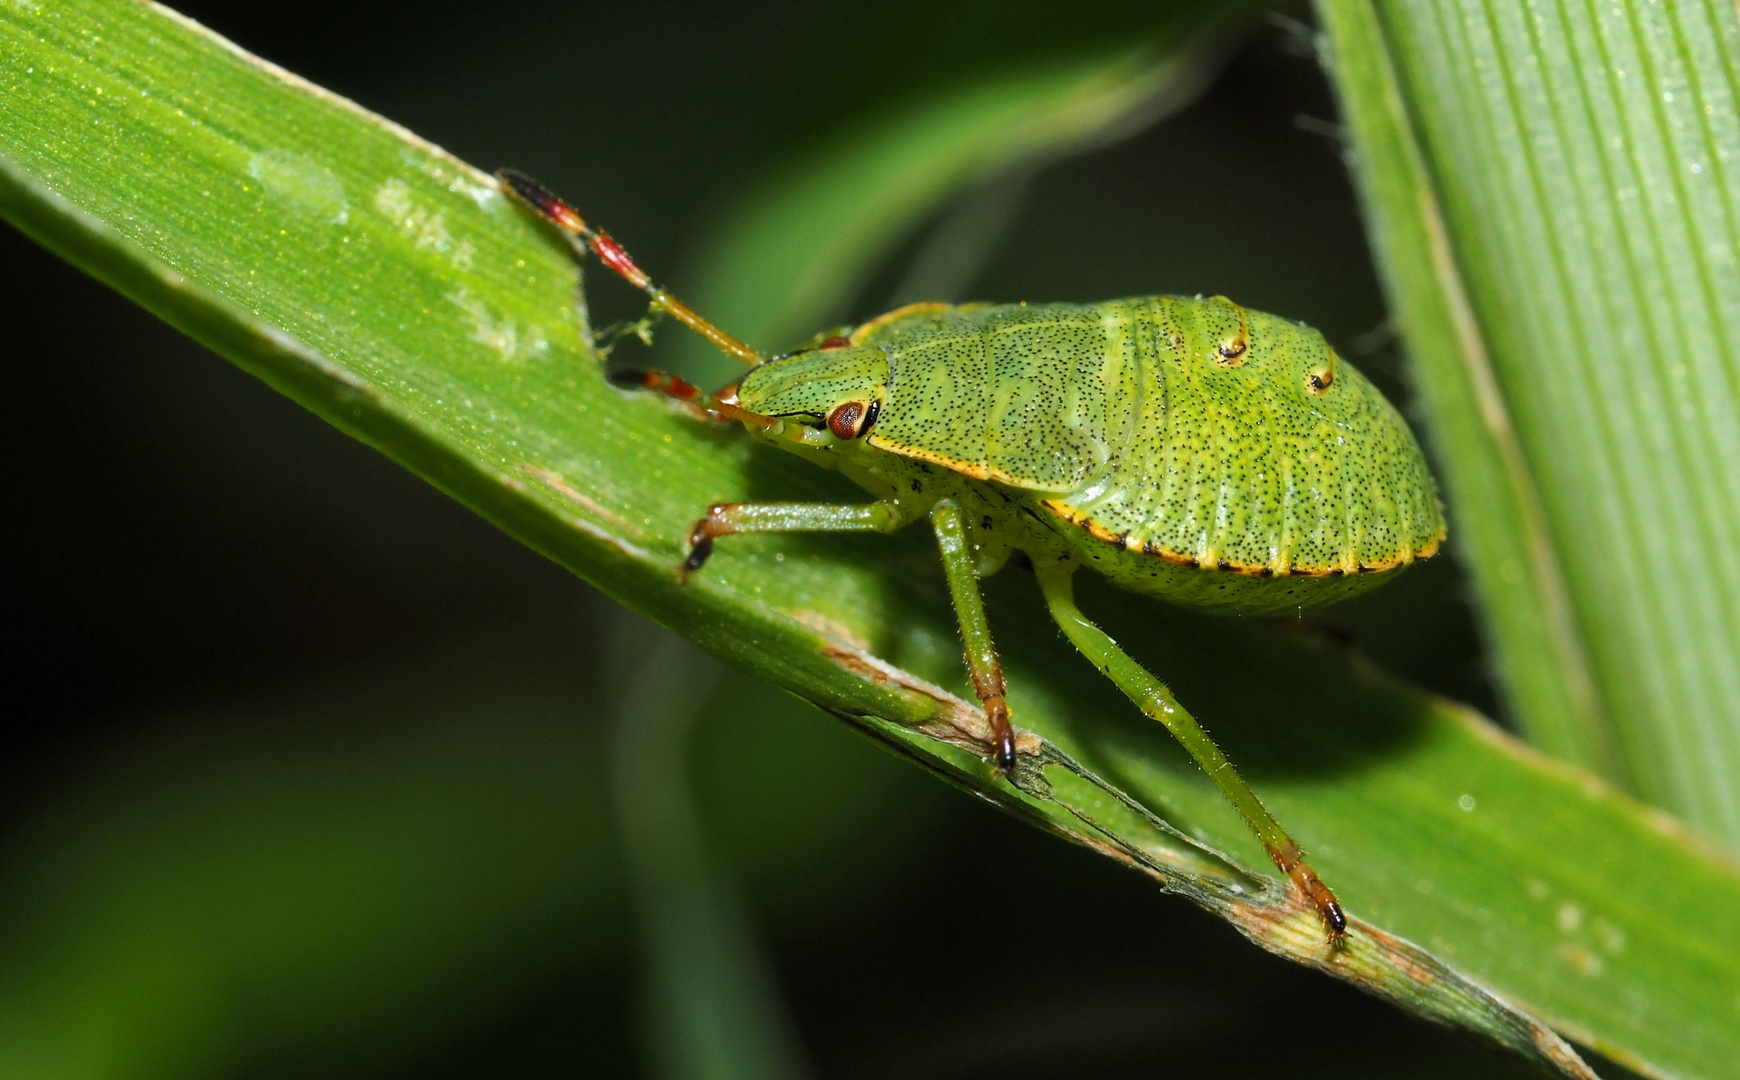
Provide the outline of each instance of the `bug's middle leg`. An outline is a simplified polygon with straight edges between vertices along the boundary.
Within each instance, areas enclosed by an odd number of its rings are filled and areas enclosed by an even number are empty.
[[[1076,565],[1071,562],[1056,562],[1036,567],[1037,576],[1055,622],[1079,651],[1117,685],[1143,712],[1166,727],[1205,772],[1264,845],[1271,859],[1318,911],[1331,942],[1339,941],[1346,929],[1346,920],[1336,896],[1305,862],[1304,853],[1260,801],[1213,740],[1163,683],[1122,650],[1115,641],[1082,613],[1074,602],[1072,575]]]
[[[979,589],[976,564],[960,509],[954,499],[944,498],[935,505],[930,515],[940,548],[950,593],[965,647],[965,658],[976,694],[982,703],[992,733],[995,765],[999,775],[1011,776],[1016,764],[1014,738],[1001,666],[992,640]]]

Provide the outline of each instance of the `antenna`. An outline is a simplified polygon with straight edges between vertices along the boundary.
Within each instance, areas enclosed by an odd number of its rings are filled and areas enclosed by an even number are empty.
[[[597,255],[613,271],[650,297],[653,309],[668,313],[723,351],[751,366],[759,366],[769,358],[747,346],[702,317],[662,288],[654,284],[649,276],[636,265],[625,249],[605,232],[591,228],[575,210],[535,180],[512,169],[500,169],[495,175],[513,196]]]

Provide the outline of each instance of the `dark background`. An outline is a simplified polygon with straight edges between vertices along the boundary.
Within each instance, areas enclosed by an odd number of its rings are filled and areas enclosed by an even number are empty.
[[[598,771],[623,678],[622,629],[633,617],[417,480],[0,226],[0,305],[8,324],[5,678],[15,704],[0,779],[0,824],[15,898],[53,874],[59,837],[85,838],[94,864],[120,821],[148,820],[225,776],[248,807],[248,777],[269,775],[318,807],[321,788],[411,792],[407,759],[451,752],[421,838],[456,881],[468,878],[464,845],[442,846],[456,786],[482,811],[526,795],[490,772],[524,759]],[[728,673],[708,697],[691,758],[710,851],[744,909],[810,1066],[818,1076],[1107,1076],[1167,1069],[1227,1076],[1508,1076],[1511,1064],[1338,984],[1259,954],[1225,926],[1124,871],[954,794],[808,707]],[[179,8],[238,43],[486,167],[513,163],[565,191],[679,287],[696,235],[722,216],[782,147],[794,69],[813,70],[842,32],[843,16],[784,6],[518,4],[485,17],[477,4],[198,1]],[[1045,170],[1027,191],[1017,223],[971,294],[987,299],[1084,300],[1151,292],[1219,293],[1318,325],[1408,410],[1323,78],[1296,28],[1259,22],[1199,103],[1134,139]],[[378,980],[393,1024],[280,1026],[263,1003],[213,1072],[237,1075],[636,1075],[646,1070],[643,964],[608,817],[520,818],[511,850],[488,865],[556,866],[590,844],[596,888],[568,907],[570,884],[551,885],[532,919],[480,887],[471,918],[494,929],[447,945],[459,959],[431,977],[373,969],[343,976]],[[1334,616],[1378,662],[1445,694],[1497,711],[1455,561],[1441,558]],[[366,850],[323,885],[361,892],[375,886]],[[1034,926],[1051,935],[1040,950],[993,947],[997,929]],[[898,258],[865,290],[856,315],[885,307]],[[629,315],[634,300],[594,280],[594,311]],[[572,782],[559,766],[524,781],[526,790]],[[335,798],[329,814],[376,814]]]

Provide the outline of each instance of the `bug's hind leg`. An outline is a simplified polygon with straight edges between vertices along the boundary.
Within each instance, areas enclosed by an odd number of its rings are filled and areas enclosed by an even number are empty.
[[[1347,922],[1336,896],[1305,862],[1304,853],[1266,809],[1219,748],[1164,684],[1124,652],[1112,639],[1081,613],[1073,598],[1073,563],[1055,562],[1035,568],[1049,608],[1060,629],[1088,660],[1104,672],[1144,713],[1163,724],[1207,774],[1264,845],[1271,859],[1317,910],[1332,943],[1341,941]]]
[[[931,518],[941,551],[948,585],[965,647],[966,661],[976,693],[984,708],[992,733],[993,753],[998,775],[1011,776],[1016,764],[1014,737],[1003,675],[983,607],[975,564],[959,506],[951,499],[943,499],[932,508]]]

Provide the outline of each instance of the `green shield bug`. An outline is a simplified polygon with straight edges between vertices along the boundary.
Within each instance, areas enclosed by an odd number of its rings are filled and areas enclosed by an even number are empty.
[[[890,531],[928,517],[937,539],[973,685],[993,734],[996,770],[1007,777],[1017,766],[1018,746],[977,581],[1018,553],[1031,562],[1051,614],[1066,637],[1143,711],[1175,735],[1260,839],[1275,863],[1317,910],[1333,942],[1347,926],[1339,902],[1212,740],[1161,683],[1080,612],[1073,598],[1072,574],[1087,566],[1121,587],[1180,603],[1252,613],[1293,611],[1349,597],[1434,554],[1446,533],[1440,503],[1419,446],[1395,408],[1313,329],[1218,298],[1142,297],[1092,304],[910,305],[792,355],[768,357],[737,341],[655,285],[616,242],[532,179],[505,169],[498,174],[506,189],[651,298],[653,310],[669,314],[752,368],[739,384],[713,395],[657,371],[617,373],[617,380],[666,393],[745,426],[752,434],[839,469],[877,497],[864,504],[741,503],[712,505],[692,529],[682,575],[700,570],[719,537],[748,532]]]

